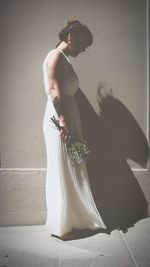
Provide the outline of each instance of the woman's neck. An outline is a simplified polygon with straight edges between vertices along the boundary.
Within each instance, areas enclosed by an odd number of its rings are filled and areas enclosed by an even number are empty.
[[[57,47],[56,45],[57,48],[62,50],[66,55],[67,57],[69,54],[69,47],[67,42],[63,41],[59,42],[61,43],[58,43]]]

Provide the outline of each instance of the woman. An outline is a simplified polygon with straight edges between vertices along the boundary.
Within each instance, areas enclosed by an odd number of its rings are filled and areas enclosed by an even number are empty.
[[[79,86],[79,80],[68,57],[69,56],[76,57],[79,53],[84,52],[86,48],[92,44],[93,40],[92,35],[88,28],[77,20],[69,21],[67,25],[59,34],[60,43],[48,53],[44,61],[43,68],[45,90],[48,98],[43,123],[43,130],[46,147],[47,159],[46,193],[47,215],[46,226],[47,230],[51,235],[60,237],[61,238],[72,230],[90,228],[88,229],[106,228],[106,227],[97,209],[92,195],[87,171],[86,160],[79,164],[72,162],[68,154],[67,147],[70,137],[82,142],[84,141],[78,106],[74,95]],[[58,129],[50,119],[53,115],[58,120],[61,127],[61,131],[58,131]]]

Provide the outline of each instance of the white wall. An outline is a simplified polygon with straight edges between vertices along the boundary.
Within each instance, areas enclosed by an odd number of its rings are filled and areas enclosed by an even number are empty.
[[[16,0],[12,1],[9,0],[0,2],[1,13],[0,22],[1,39],[0,60],[1,68],[0,115],[1,119],[0,142],[1,175],[11,178],[11,170],[8,171],[4,168],[25,168],[22,172],[30,178],[33,173],[26,169],[33,168],[46,168],[46,153],[42,128],[43,119],[46,103],[46,97],[44,89],[42,67],[43,61],[48,51],[55,47],[58,42],[58,32],[66,25],[66,21],[72,16],[76,16],[79,20],[87,25],[93,34],[94,40],[93,44],[84,55],[79,55],[76,59],[70,58],[79,77],[80,83],[80,87],[91,103],[96,112],[98,112],[97,95],[97,89],[99,81],[103,80],[109,83],[112,88],[113,95],[121,101],[131,113],[148,139],[148,125],[147,121],[148,111],[147,100],[148,96],[147,79],[147,56],[146,1],[140,0],[82,0],[71,1],[65,0],[61,1],[51,0],[37,1],[39,0]],[[143,182],[143,189],[149,202],[149,191]],[[134,162],[129,161],[131,167],[136,168],[142,168]],[[148,170],[140,174],[147,179],[148,175]],[[6,194],[2,196],[3,209],[6,196]],[[45,193],[41,193],[39,198],[43,199]],[[45,171],[43,171],[42,176],[45,182]],[[11,199],[11,189],[8,197]],[[26,195],[26,189],[21,189]],[[12,171],[12,177],[14,177],[14,171]],[[3,223],[7,223],[4,217]],[[9,183],[9,179],[4,180]],[[25,204],[24,209],[28,209]],[[135,172],[139,176],[139,172]]]

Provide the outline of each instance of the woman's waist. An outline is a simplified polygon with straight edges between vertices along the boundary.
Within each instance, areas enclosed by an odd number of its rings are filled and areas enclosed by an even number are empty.
[[[76,111],[77,108],[78,110],[78,106],[77,101],[75,96],[66,94],[63,94],[63,95],[62,99],[64,108],[64,112],[68,115],[74,111]],[[54,106],[50,95],[49,94],[47,101],[47,103],[45,111],[45,116],[52,116],[54,115],[57,119],[58,117],[58,116]]]
[[[62,92],[61,93],[62,97],[62,101],[67,102],[65,103],[72,101],[70,102],[75,102],[76,100],[75,94],[70,94]],[[53,102],[52,98],[50,94],[47,94],[47,105],[54,107],[53,106]]]

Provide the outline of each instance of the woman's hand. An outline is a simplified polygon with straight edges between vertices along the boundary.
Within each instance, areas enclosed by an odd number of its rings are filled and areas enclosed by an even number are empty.
[[[69,142],[71,137],[69,133],[69,129],[65,119],[64,118],[60,118],[59,123],[60,127],[61,125],[60,135],[64,142]]]

